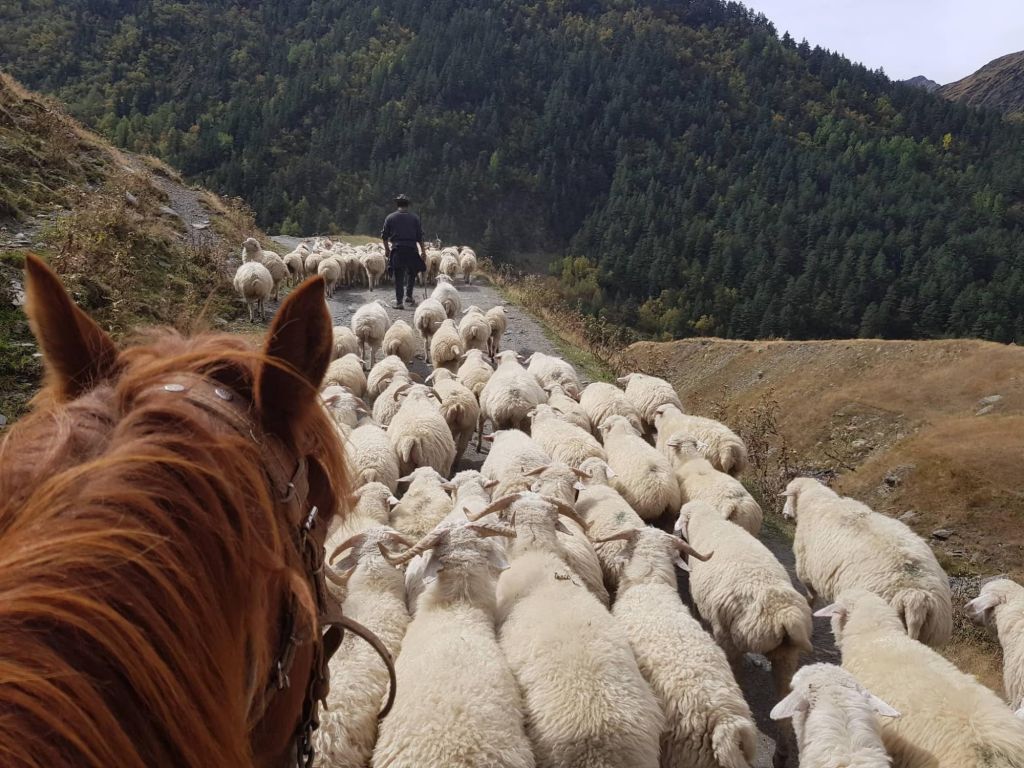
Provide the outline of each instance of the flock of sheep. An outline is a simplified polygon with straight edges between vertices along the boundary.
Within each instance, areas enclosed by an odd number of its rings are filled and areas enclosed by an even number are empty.
[[[384,280],[388,267],[382,242],[356,246],[319,237],[310,243],[303,242],[283,257],[272,251],[263,250],[258,240],[250,237],[243,244],[241,254],[242,263],[236,271],[233,282],[234,288],[247,304],[250,322],[265,319],[265,301],[270,298],[278,301],[280,288],[285,283],[294,283],[310,276],[320,275],[324,278],[327,297],[332,297],[339,286],[350,288],[362,285],[374,290]],[[419,279],[432,282],[441,274],[453,283],[457,274],[463,274],[466,283],[470,283],[478,265],[475,252],[470,247],[454,248],[431,248],[426,251],[427,272]]]
[[[389,687],[387,670],[369,647],[349,635],[331,662],[331,691],[317,737],[320,766],[627,768],[744,768],[755,759],[757,728],[735,678],[746,654],[762,654],[770,662],[778,702],[770,714],[782,725],[777,765],[798,749],[801,767],[1024,768],[1024,689],[1024,589],[1007,579],[990,582],[968,606],[969,615],[996,628],[1004,648],[1006,702],[933,651],[952,636],[952,606],[948,579],[927,544],[903,524],[805,477],[790,482],[782,515],[796,521],[796,570],[810,597],[795,590],[785,569],[758,539],[763,510],[736,478],[748,462],[745,445],[733,431],[714,420],[687,413],[671,384],[641,373],[583,387],[571,364],[539,352],[526,359],[499,346],[507,322],[502,310],[463,309],[459,292],[442,271],[410,327],[376,302],[358,308],[349,327],[335,327],[335,351],[321,394],[345,445],[354,491],[352,512],[329,534],[330,588],[346,614],[374,631],[397,662],[394,708],[378,722]],[[843,665],[798,665],[812,649],[812,605],[817,597],[828,604],[815,615],[830,616]],[[474,432],[491,446],[480,470],[454,471]],[[680,600],[675,569],[687,569],[696,618]],[[421,345],[434,370],[423,382],[409,367]]]

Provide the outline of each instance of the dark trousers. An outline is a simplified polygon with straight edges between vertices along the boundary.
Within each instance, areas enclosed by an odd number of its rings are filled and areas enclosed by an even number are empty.
[[[395,294],[397,303],[403,303],[403,286],[405,286],[405,295],[407,299],[412,300],[417,271],[414,266],[396,265],[394,267]]]

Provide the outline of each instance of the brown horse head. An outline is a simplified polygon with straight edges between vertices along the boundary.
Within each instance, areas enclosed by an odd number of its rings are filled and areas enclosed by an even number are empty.
[[[31,411],[0,443],[0,742],[4,766],[279,766],[292,754],[319,639],[317,601],[300,547],[320,548],[330,519],[349,492],[340,445],[316,393],[331,354],[332,332],[319,277],[306,281],[282,303],[262,351],[227,333],[187,338],[164,328],[121,350],[69,297],[55,276],[39,259],[27,258],[27,313],[46,362],[47,380]]]

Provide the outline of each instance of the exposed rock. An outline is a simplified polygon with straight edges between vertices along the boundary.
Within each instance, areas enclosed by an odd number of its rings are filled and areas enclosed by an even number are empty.
[[[981,416],[986,415],[994,410],[994,405],[988,405],[976,411],[975,416]]]
[[[988,406],[995,405],[1003,399],[1003,396],[999,394],[994,394],[989,396],[982,398],[978,401],[978,406]]]
[[[18,232],[14,237],[12,242],[16,245],[29,245],[31,241],[30,237],[22,232]]]
[[[948,540],[953,534],[953,531],[948,529],[938,529],[931,533],[932,537],[942,541]]]
[[[918,517],[918,513],[914,510],[909,510],[900,515],[897,519],[900,521],[908,524],[912,521]]]
[[[139,201],[137,196],[126,190],[124,194],[125,199],[128,204],[134,207],[138,205]]]
[[[162,215],[171,216],[176,218],[180,218],[180,214],[172,208],[166,205],[160,207],[160,211]]]

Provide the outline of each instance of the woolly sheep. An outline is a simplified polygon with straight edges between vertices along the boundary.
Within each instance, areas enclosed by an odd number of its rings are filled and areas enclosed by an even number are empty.
[[[1024,725],[994,693],[925,645],[908,637],[897,611],[878,595],[858,588],[842,592],[835,603],[815,613],[819,616],[830,616],[837,645],[841,649],[843,665],[864,687],[902,713],[900,717],[882,720],[882,738],[887,750],[899,768],[1024,768]]]
[[[684,411],[682,404],[674,388],[666,380],[653,376],[634,372],[618,379],[618,383],[625,386],[625,398],[635,406],[646,428],[653,429],[657,408],[663,405],[674,405],[680,412]]]
[[[439,275],[437,279],[437,283],[430,297],[440,302],[445,309],[446,314],[449,319],[453,319],[461,313],[461,300],[458,290],[449,282],[446,275]]]
[[[756,537],[760,533],[763,518],[762,509],[742,484],[732,476],[718,470],[700,454],[698,443],[688,435],[678,433],[665,442],[665,452],[670,458],[674,474],[679,486],[682,502],[698,500],[706,501],[720,511],[725,518],[739,525]]]
[[[563,462],[571,467],[578,468],[588,458],[599,458],[607,461],[607,455],[605,450],[592,434],[569,422],[549,404],[543,404],[536,407],[531,418],[531,435],[541,448],[555,460]]]
[[[656,408],[654,421],[657,438],[656,445],[659,450],[664,450],[664,444],[673,435],[681,432],[690,435],[699,442],[702,452],[715,468],[734,476],[739,475],[747,466],[747,449],[742,440],[726,426],[712,419],[686,414],[674,405],[661,405]]]
[[[257,313],[261,321],[265,319],[264,303],[270,296],[274,283],[271,274],[260,262],[245,262],[238,268],[234,277],[233,284],[235,289],[247,304],[250,322],[255,322]]]
[[[476,429],[479,419],[479,404],[473,393],[456,379],[455,375],[444,369],[436,369],[429,378],[433,383],[433,387],[441,399],[441,413],[449,427],[456,445],[455,465],[460,461]]]
[[[377,424],[386,429],[390,425],[391,421],[400,408],[404,401],[398,397],[400,392],[404,392],[406,388],[413,381],[407,373],[397,372],[384,390],[373,402],[373,419]]]
[[[314,251],[305,257],[304,265],[305,273],[309,275],[317,274],[319,265],[325,256],[326,255],[321,252]]]
[[[283,261],[288,269],[292,284],[296,284],[305,278],[306,274],[304,262],[306,257],[309,253],[309,247],[304,243],[300,243],[295,249],[284,256]]]
[[[402,653],[397,659],[398,690],[393,709],[381,725],[372,765],[399,768],[504,766],[508,768],[533,768],[536,762],[524,729],[521,695],[495,637],[495,598],[494,573],[508,566],[500,552],[480,536],[506,535],[509,531],[484,524],[469,524],[441,529],[394,559],[408,558],[429,551],[428,577],[430,584],[419,600],[417,612],[407,630]]]
[[[377,740],[379,712],[390,682],[387,668],[370,645],[352,633],[346,633],[329,666],[330,688],[313,742],[320,765],[336,768],[360,768],[368,763]],[[377,527],[368,529],[341,543],[341,551],[350,551],[338,567],[347,571],[347,593],[343,606],[344,614],[369,629],[382,643],[392,658],[398,657],[410,618],[405,603],[404,574],[384,559],[378,547],[386,542],[414,543],[403,539],[393,530]]]
[[[787,485],[783,517],[796,520],[797,526],[793,544],[797,576],[809,590],[811,602],[818,593],[828,602],[847,589],[858,587],[870,590],[888,601],[902,618],[911,638],[936,646],[948,643],[952,632],[952,611],[949,581],[929,546],[904,523],[877,513],[856,500],[840,496],[813,478],[797,478]]]
[[[477,270],[477,258],[472,252],[466,251],[461,254],[459,260],[459,266],[463,274],[466,283],[471,285],[473,273]]]
[[[609,417],[613,415],[624,416],[639,435],[643,432],[642,422],[638,411],[625,397],[624,393],[613,385],[603,382],[593,382],[582,391],[579,402],[589,418],[595,432],[595,436],[600,437],[599,429],[601,424]]]
[[[483,313],[477,306],[471,306],[466,310],[458,327],[459,334],[463,342],[463,350],[476,349],[487,352],[490,336],[490,325]]]
[[[366,405],[361,399],[352,392],[344,387],[336,385],[330,385],[321,390],[321,398],[325,407],[332,419],[337,425],[350,431],[358,425],[360,418],[369,415]]]
[[[487,352],[489,356],[493,359],[500,350],[500,345],[501,339],[507,328],[507,317],[505,313],[504,306],[498,305],[488,310],[484,313],[490,327],[490,333]]]
[[[666,512],[675,515],[680,505],[680,491],[671,466],[665,456],[647,443],[635,430],[631,423],[623,416],[611,415],[605,419],[601,426],[608,463],[616,475],[612,484],[633,507],[639,516],[646,520],[655,520]]]
[[[655,528],[633,528],[621,533],[626,545],[613,615],[629,638],[640,669],[667,714],[661,738],[661,768],[747,768],[754,761],[758,733],[747,704],[722,651],[680,600],[674,566],[689,549],[684,541]]]
[[[517,537],[509,542],[510,566],[499,578],[497,592],[500,644],[524,695],[526,727],[539,765],[572,768],[657,768],[659,761],[659,737],[665,717],[639,669],[625,633],[557,552],[556,521],[558,507],[544,502],[543,497],[518,498],[511,509]]]
[[[346,326],[334,326],[333,331],[333,343],[332,360],[340,358],[348,354],[359,355],[359,342],[352,330]]]
[[[268,251],[264,251],[263,255],[262,263],[270,273],[273,280],[273,300],[279,301],[280,288],[289,278],[290,273],[282,258],[275,253]]]
[[[394,493],[397,489],[400,475],[397,455],[387,434],[379,425],[367,423],[359,426],[351,432],[346,442],[346,451],[353,487],[358,487],[369,482],[379,482],[384,484]]]
[[[328,298],[333,297],[336,286],[341,277],[342,269],[340,262],[331,256],[322,260],[317,267],[317,273],[325,280],[325,294]]]
[[[537,405],[546,403],[547,395],[532,376],[519,364],[516,353],[512,351],[505,351],[497,354],[498,366],[484,386],[479,395],[481,410],[480,422],[478,435],[482,437],[483,424],[490,422],[495,430],[514,428],[529,429],[529,413],[535,409]],[[480,441],[478,437],[478,450],[480,450]]]
[[[534,352],[527,360],[527,371],[534,376],[543,389],[552,384],[559,384],[572,397],[578,397],[582,390],[575,369],[567,362],[559,357],[538,352]]]
[[[443,476],[431,467],[425,466],[416,469],[407,476],[400,478],[400,482],[406,482],[410,484],[397,505],[391,510],[390,526],[412,537],[422,537],[435,528],[452,510],[451,500],[444,486],[447,481]]]
[[[322,384],[324,387],[334,385],[344,387],[360,398],[366,394],[366,375],[363,370],[362,361],[358,355],[350,353],[332,361],[329,365]]]
[[[494,370],[488,362],[484,359],[484,355],[478,350],[470,350],[465,353],[464,358],[456,373],[458,380],[478,397],[492,375]]]
[[[575,398],[569,396],[561,385],[553,384],[544,388],[548,395],[548,403],[569,422],[590,433],[594,434],[594,426],[586,412]]]
[[[522,431],[512,429],[493,432],[491,447],[480,470],[484,477],[498,482],[495,492],[495,496],[504,496],[514,492],[529,489],[533,479],[525,473],[536,468],[551,464],[552,459],[538,444]]]
[[[883,746],[878,716],[899,717],[900,713],[862,687],[849,672],[831,664],[814,664],[797,670],[792,682],[792,692],[772,709],[770,715],[773,720],[791,718],[799,750],[801,768],[833,768],[838,765],[860,768],[890,768],[892,761]]]
[[[391,322],[383,304],[379,301],[365,304],[359,307],[354,314],[351,321],[352,329],[360,343],[360,356],[365,360],[369,349],[368,363],[370,368],[374,366],[375,352],[380,346]]]
[[[401,358],[395,355],[389,355],[381,360],[372,368],[367,376],[366,396],[372,403],[384,391],[396,376],[410,377],[408,368]]]
[[[383,254],[375,252],[365,253],[361,258],[361,262],[366,274],[368,286],[369,290],[373,291],[386,271],[387,265]]]
[[[643,529],[646,525],[620,493],[609,485],[616,475],[604,460],[592,458],[583,462],[580,468],[587,476],[581,481],[575,509],[588,525],[588,534],[594,542],[630,528]],[[610,541],[596,544],[595,548],[607,586],[614,587],[619,583],[624,560],[621,556],[624,549],[622,542]]]
[[[434,369],[444,368],[455,371],[463,351],[462,341],[454,322],[450,319],[446,319],[431,338],[430,347],[430,360]]]
[[[439,271],[441,256],[440,252],[435,249],[428,249],[425,261],[427,268],[426,272],[424,273],[426,281],[431,282],[435,282]]]
[[[263,264],[266,266],[265,262],[268,258],[273,257],[281,258],[275,252],[263,249],[257,238],[249,237],[243,243],[241,254],[241,259],[243,263],[255,262]]]
[[[414,314],[414,325],[424,339],[424,359],[429,359],[429,348],[432,337],[447,317],[444,306],[434,298],[427,298],[418,305]]]
[[[347,515],[333,517],[325,545],[325,551],[331,552],[347,539],[369,528],[389,525],[391,507],[399,502],[389,487],[379,482],[370,482],[352,491],[351,501],[354,502]]]
[[[405,390],[397,392],[397,397],[405,400],[387,427],[387,434],[394,444],[401,472],[408,473],[419,467],[431,467],[443,476],[450,474],[456,453],[456,447],[452,433],[440,409],[440,397],[437,392],[426,386],[418,384],[410,384]]]
[[[695,604],[700,613],[711,625],[714,636],[735,666],[744,652],[764,654],[771,661],[774,681],[780,698],[788,693],[790,680],[797,667],[800,652],[811,652],[812,618],[806,600],[794,588],[785,569],[765,546],[741,527],[723,518],[719,511],[704,501],[690,501],[682,507],[675,530],[700,551],[714,551],[716,555],[706,562],[691,562],[690,588]]]
[[[1019,711],[1024,705],[1024,587],[1008,579],[996,579],[985,584],[977,597],[969,602],[966,607],[968,615],[976,622],[989,626],[995,626],[1003,651],[1004,679],[1004,689],[1011,708]]]
[[[439,267],[439,272],[454,281],[460,267],[458,257],[450,253],[446,253],[442,255]]]
[[[404,363],[409,364],[415,356],[416,350],[416,337],[413,329],[405,320],[398,319],[390,326],[383,339],[382,348],[382,353],[389,356],[394,355],[400,358]]]

